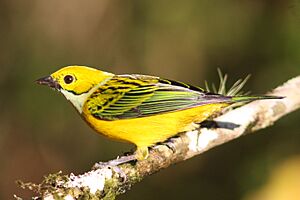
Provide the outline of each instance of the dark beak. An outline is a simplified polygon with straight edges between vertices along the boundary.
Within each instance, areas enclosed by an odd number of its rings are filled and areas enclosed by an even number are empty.
[[[61,86],[50,76],[46,76],[48,77],[39,78],[41,79],[36,80],[36,83],[42,85],[46,85],[57,90],[60,90],[61,88]]]

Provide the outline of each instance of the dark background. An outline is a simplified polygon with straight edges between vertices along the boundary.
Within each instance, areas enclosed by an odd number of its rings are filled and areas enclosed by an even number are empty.
[[[273,1],[259,0],[200,1],[158,0],[145,1],[93,0],[88,1],[60,0],[43,1],[39,0],[0,0],[0,106],[1,110],[0,115],[0,199],[12,199],[13,193],[26,198],[33,195],[17,187],[14,181],[20,179],[26,181],[40,182],[43,175],[61,170],[65,173],[81,173],[89,169],[95,162],[108,160],[131,149],[133,146],[109,140],[94,133],[80,118],[69,103],[59,94],[47,88],[36,85],[33,80],[52,73],[63,66],[75,64],[91,66],[117,74],[132,73],[150,74],[204,86],[204,79],[218,84],[217,67],[229,74],[230,83],[249,74],[253,75],[244,89],[261,95],[300,73],[300,0],[277,0]],[[296,177],[300,178],[300,145],[299,122],[300,112],[298,111],[283,118],[271,127],[221,146],[185,162],[178,164],[145,179],[120,199],[191,199],[230,200],[241,199],[254,200],[271,198],[270,196],[280,197],[277,192],[294,196],[290,189],[300,187],[299,182],[291,180]]]

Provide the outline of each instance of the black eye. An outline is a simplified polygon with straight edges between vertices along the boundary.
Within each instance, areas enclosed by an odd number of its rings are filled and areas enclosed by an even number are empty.
[[[67,85],[68,84],[72,83],[74,79],[73,76],[69,75],[67,75],[64,77],[64,81]]]

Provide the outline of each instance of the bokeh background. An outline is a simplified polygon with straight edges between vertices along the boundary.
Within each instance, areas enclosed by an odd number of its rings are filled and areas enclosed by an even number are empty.
[[[97,0],[84,1],[74,0],[53,0],[49,1],[31,0],[0,0],[0,110],[0,178],[0,199],[12,199],[13,193],[26,198],[34,195],[17,187],[15,181],[20,179],[24,181],[40,182],[43,175],[61,170],[65,173],[81,173],[89,169],[95,162],[108,160],[134,147],[130,145],[112,141],[96,134],[84,123],[71,106],[61,95],[47,88],[35,84],[34,80],[55,71],[62,66],[74,64],[94,66],[117,74],[130,73],[150,74],[204,86],[204,80],[218,83],[217,68],[229,74],[229,84],[249,74],[253,74],[245,88],[255,94],[262,94],[300,74],[300,0],[237,0],[222,1],[192,0],[188,1],[172,0],[161,1],[157,0],[145,1]],[[300,112],[298,111],[283,118],[271,127],[221,146],[185,162],[178,164],[147,178],[118,199],[188,199],[233,200],[237,199],[254,200],[300,199],[300,143],[299,122]]]

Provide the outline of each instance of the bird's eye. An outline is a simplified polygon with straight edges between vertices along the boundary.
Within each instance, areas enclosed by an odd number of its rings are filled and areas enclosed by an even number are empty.
[[[69,84],[73,82],[74,81],[74,77],[70,75],[66,75],[64,78],[64,82],[67,84]]]

